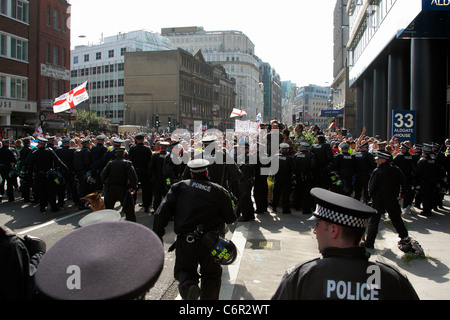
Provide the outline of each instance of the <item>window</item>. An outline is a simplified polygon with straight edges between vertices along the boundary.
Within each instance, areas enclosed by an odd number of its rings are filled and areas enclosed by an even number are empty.
[[[11,58],[12,58],[24,61],[28,61],[28,42],[20,40],[21,39],[11,38]]]
[[[6,97],[6,76],[0,75],[0,97]]]
[[[53,46],[53,48],[52,61],[53,65],[59,65],[59,47],[57,46]]]
[[[53,28],[59,30],[60,28],[60,15],[59,10],[55,9],[54,8],[53,15]]]
[[[7,10],[8,0],[0,0],[0,13],[5,15],[7,14]]]
[[[12,0],[11,3],[12,7],[11,8],[11,14],[13,18],[28,24],[28,3],[18,0]]]
[[[126,52],[127,52],[126,48],[121,48],[121,55],[122,57],[125,53]]]
[[[109,58],[113,58],[114,56],[114,50],[109,50],[108,52],[108,56]]]
[[[27,99],[27,79],[11,78],[11,90],[10,94],[11,98],[23,99]]]
[[[78,64],[78,56],[74,56],[73,58],[73,62],[74,64]]]
[[[96,60],[100,60],[101,58],[101,52],[97,52],[96,55]]]
[[[85,54],[84,57],[84,62],[89,62],[89,54]]]
[[[46,26],[50,27],[51,25],[51,9],[49,5],[47,5],[46,10]]]
[[[7,39],[6,35],[2,34],[0,34],[0,55],[2,56],[6,56],[7,52],[6,50],[7,44]]]

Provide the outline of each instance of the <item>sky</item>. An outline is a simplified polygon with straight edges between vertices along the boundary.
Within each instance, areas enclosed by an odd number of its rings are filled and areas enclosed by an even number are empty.
[[[137,30],[144,30],[160,33],[162,28],[170,27],[201,26],[206,31],[237,30],[246,34],[255,46],[255,53],[262,61],[270,64],[280,76],[281,81],[291,81],[300,87],[312,84],[327,86],[331,85],[333,78],[333,12],[337,0],[280,0],[276,1],[260,0],[230,0],[224,1],[202,0],[172,0],[168,1],[138,0],[70,0],[71,8],[69,25],[71,30],[71,47],[84,44],[98,44],[101,38]]]

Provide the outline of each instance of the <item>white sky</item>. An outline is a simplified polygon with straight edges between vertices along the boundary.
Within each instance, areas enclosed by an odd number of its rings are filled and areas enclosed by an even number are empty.
[[[337,0],[280,0],[276,1],[260,0],[228,0],[224,1],[204,0],[170,0],[166,1],[138,0],[71,0],[71,16],[70,23],[72,48],[76,45],[100,42],[101,38],[131,31],[143,29],[160,33],[162,28],[170,27],[201,26],[205,31],[226,30],[238,30],[246,34],[255,45],[255,55],[272,66],[280,76],[282,81],[292,81],[299,87],[311,84],[326,86],[330,85],[333,79],[333,11]],[[87,38],[78,38],[84,34]]]

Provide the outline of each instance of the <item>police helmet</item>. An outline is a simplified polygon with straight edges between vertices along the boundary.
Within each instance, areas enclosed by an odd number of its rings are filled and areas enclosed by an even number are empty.
[[[235,260],[237,256],[237,249],[234,243],[230,240],[228,240],[219,236],[214,232],[209,232],[204,235],[202,239],[202,243],[209,249],[212,257],[216,261],[222,265],[227,265],[232,264]]]

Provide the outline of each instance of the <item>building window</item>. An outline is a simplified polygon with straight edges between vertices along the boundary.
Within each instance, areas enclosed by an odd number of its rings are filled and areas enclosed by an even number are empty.
[[[78,64],[78,56],[74,56],[73,58],[73,62],[74,64]]]
[[[27,86],[28,84],[26,79],[12,78],[11,78],[11,95],[10,93],[11,98],[22,99],[27,100],[28,88]]]
[[[89,54],[85,54],[84,57],[84,62],[89,62]]]
[[[125,48],[121,48],[121,56],[123,56],[127,51],[128,50],[124,47]]]
[[[60,30],[60,14],[59,10],[55,9],[54,8],[53,15],[53,28],[59,30]]]
[[[8,0],[0,0],[0,13],[6,15],[7,13],[7,8]]]
[[[2,34],[0,34],[0,55],[2,56],[6,56],[7,52],[6,50],[7,46],[7,39],[6,35]]]
[[[59,65],[59,47],[57,46],[53,46],[53,53],[52,57],[53,65]]]
[[[114,50],[109,50],[108,52],[108,56],[109,58],[113,58],[114,56]]]
[[[49,27],[51,26],[51,9],[49,5],[47,5],[46,10],[46,26]]]
[[[18,0],[12,0],[11,3],[12,5],[11,10],[11,14],[13,18],[28,24],[29,19],[28,18],[28,3]]]
[[[96,60],[101,60],[101,52],[97,52],[96,55]]]
[[[0,97],[6,97],[6,76],[0,75]]]
[[[28,61],[28,42],[20,40],[21,39],[11,38],[11,57],[22,61]]]

